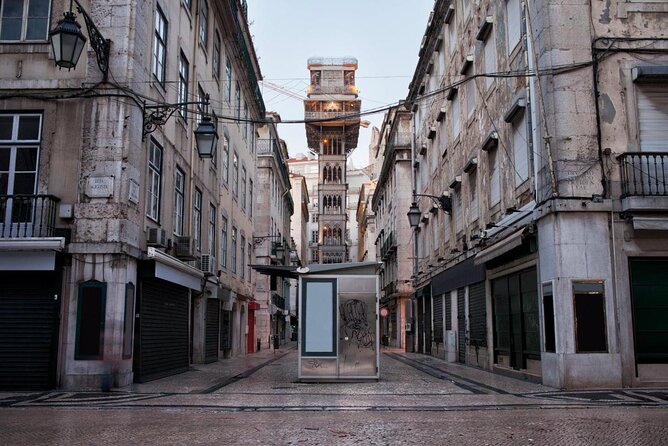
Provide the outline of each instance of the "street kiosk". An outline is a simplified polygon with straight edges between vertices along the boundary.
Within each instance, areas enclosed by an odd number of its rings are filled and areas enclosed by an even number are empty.
[[[298,347],[299,351],[298,370],[298,379],[303,382],[324,381],[354,381],[379,379],[379,285],[377,271],[378,263],[374,262],[358,263],[316,264],[296,269],[299,279],[299,297],[298,302],[299,326]]]

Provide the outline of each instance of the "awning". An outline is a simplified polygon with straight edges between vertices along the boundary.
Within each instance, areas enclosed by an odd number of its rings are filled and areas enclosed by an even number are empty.
[[[298,267],[293,265],[250,265],[254,270],[261,274],[266,275],[270,275],[281,277],[298,278],[296,271]]]
[[[181,285],[198,291],[202,289],[202,279],[204,275],[202,271],[179,260],[152,247],[149,247],[147,253],[149,260],[145,262],[142,272],[143,277],[153,277]]]
[[[475,256],[474,264],[479,265],[487,262],[506,253],[515,248],[521,246],[524,228],[523,228],[516,231],[509,236],[481,251]]]
[[[0,240],[0,270],[5,271],[53,271],[56,267],[56,253],[62,251],[65,245],[65,239],[60,237],[53,238],[16,238]]]
[[[634,216],[632,220],[633,230],[661,230],[665,231],[668,230],[668,219],[664,218],[650,217],[640,217]]]
[[[260,306],[259,302],[254,301],[250,301],[248,304],[248,309],[251,310],[260,310]]]

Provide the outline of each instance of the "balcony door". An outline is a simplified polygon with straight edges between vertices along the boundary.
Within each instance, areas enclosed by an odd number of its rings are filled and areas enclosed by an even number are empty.
[[[20,237],[39,236],[39,234],[33,234],[32,223],[36,219],[35,200],[37,172],[41,134],[42,115],[38,114],[0,114],[0,237]]]

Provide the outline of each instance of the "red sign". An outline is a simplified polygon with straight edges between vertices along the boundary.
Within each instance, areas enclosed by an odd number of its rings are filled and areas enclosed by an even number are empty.
[[[387,317],[389,313],[388,309],[386,308],[382,308],[381,307],[380,312],[381,317]]]

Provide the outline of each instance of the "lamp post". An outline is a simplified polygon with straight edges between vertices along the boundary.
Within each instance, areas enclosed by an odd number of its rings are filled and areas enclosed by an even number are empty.
[[[89,15],[78,0],[70,0],[69,11],[65,12],[63,17],[54,29],[50,31],[49,35],[56,65],[60,68],[66,68],[70,70],[76,66],[87,40],[81,31],[81,27],[76,20],[76,15],[72,12],[73,2],[77,5],[77,12],[83,17],[89,36],[91,40],[90,44],[96,55],[98,65],[103,75],[103,81],[107,80],[109,65],[109,57],[111,40],[104,38],[100,31],[93,22]]]

